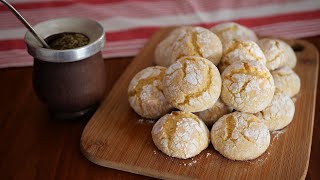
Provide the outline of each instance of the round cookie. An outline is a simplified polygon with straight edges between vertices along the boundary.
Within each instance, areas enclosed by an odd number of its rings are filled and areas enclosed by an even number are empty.
[[[256,158],[263,154],[267,149],[270,143],[270,134],[268,128],[261,120],[261,119],[251,114],[240,112],[235,112],[222,116],[213,126],[211,132],[211,141],[215,149],[228,159],[235,160],[251,160]]]
[[[270,104],[274,94],[275,88],[273,79],[269,71],[265,66],[258,62],[254,61],[250,61],[248,62],[235,62],[226,68],[222,75],[222,84],[221,99],[229,106],[239,111],[254,113],[258,112],[266,108]]]
[[[185,56],[180,59],[170,66],[168,68],[166,71],[163,82],[163,91],[165,96],[169,103],[173,105],[177,109],[188,112],[199,112],[212,107],[219,97],[221,90],[221,77],[219,72],[215,65],[208,60],[204,58],[193,56]]]
[[[283,45],[285,46],[285,50],[287,58],[285,62],[284,61],[284,65],[290,67],[290,68],[294,68],[295,67],[297,62],[297,58],[295,53],[293,49],[292,50],[291,46],[286,43]]]
[[[216,101],[216,102],[212,107],[208,109],[197,113],[197,114],[202,121],[203,119],[203,121],[206,125],[210,127],[221,117],[226,114],[231,113],[233,109],[225,104],[220,98]]]
[[[167,67],[173,63],[178,59],[184,56],[197,56],[205,58],[217,65],[220,61],[222,54],[222,45],[220,39],[213,33],[207,29],[200,27],[190,27],[187,26],[178,28],[171,32],[169,36],[159,43],[155,51],[155,64]]]
[[[158,149],[167,155],[173,157],[184,159],[190,158],[195,156],[199,154],[203,150],[207,148],[209,143],[209,131],[204,123],[195,115],[191,113],[179,111],[175,111],[170,114],[165,115],[156,122],[152,129],[152,138],[154,143]]]
[[[247,41],[247,40],[256,42],[257,40],[258,42],[258,38],[254,32],[248,28],[239,24],[232,22],[225,22],[227,23],[222,23],[212,27],[212,28],[209,29],[216,34],[220,39],[222,43],[223,48],[223,52],[227,52],[228,50],[232,45],[232,41],[234,40],[243,41]]]
[[[256,116],[259,117],[264,120],[264,122],[268,127],[270,131],[277,130],[281,129],[287,126],[292,120],[294,115],[295,107],[295,106],[293,102],[289,96],[278,90],[276,90],[275,94],[272,101],[268,107],[263,110],[262,111],[257,113]]]
[[[231,47],[226,51],[224,53],[220,63],[219,64],[218,69],[219,67],[220,72],[223,72],[227,66],[228,66],[234,62],[239,61],[243,61],[241,62],[248,61],[256,61],[262,63],[264,66],[266,63],[266,59],[264,55],[264,54],[260,48],[255,42],[251,41],[243,41],[233,40],[232,43]]]
[[[301,84],[299,76],[290,68],[286,66],[283,67],[278,69],[271,72],[271,73],[273,77],[276,88],[277,88],[285,93],[291,97],[299,93]]]
[[[169,112],[173,108],[168,102],[165,98],[162,91],[163,86],[162,83],[166,68],[158,66],[151,66],[153,67],[148,67],[142,70],[135,75],[131,81],[128,88],[128,94],[130,106],[133,108],[136,113],[145,118],[151,118],[153,119],[158,118]]]
[[[287,54],[288,48],[289,45],[288,45],[284,42],[278,39],[274,39],[264,38],[265,39],[260,39],[258,42],[258,44],[264,53],[266,58],[266,65],[269,70],[273,70],[278,68],[284,66],[288,58]]]

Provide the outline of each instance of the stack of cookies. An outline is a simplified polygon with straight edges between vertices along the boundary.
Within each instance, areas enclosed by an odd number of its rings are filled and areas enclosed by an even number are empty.
[[[130,83],[128,90],[129,102],[134,111],[142,117],[157,120],[151,132],[153,141],[160,151],[172,157],[187,159],[195,156],[208,147],[210,141],[218,152],[227,158],[234,160],[249,160],[257,158],[266,151],[270,143],[270,131],[278,130],[287,126],[293,119],[295,107],[291,97],[295,96],[300,90],[300,80],[297,74],[291,69],[295,67],[297,59],[294,52],[289,45],[278,39],[259,39],[253,31],[241,25],[231,22],[216,25],[209,30],[201,27],[181,27],[174,30],[156,47],[154,61],[156,66],[145,68],[135,75]]]

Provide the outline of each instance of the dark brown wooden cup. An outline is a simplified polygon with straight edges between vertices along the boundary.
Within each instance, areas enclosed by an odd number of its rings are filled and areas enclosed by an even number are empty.
[[[29,32],[26,33],[25,40],[27,44],[29,54],[34,57],[33,78],[34,89],[40,100],[46,104],[53,115],[59,118],[66,119],[75,118],[83,115],[98,104],[103,99],[106,83],[106,77],[104,63],[101,52],[105,42],[104,32],[102,26],[98,23],[92,20],[77,18],[61,18],[47,21],[39,24],[34,27],[40,34],[44,38],[57,34],[65,32],[72,32],[81,33],[89,37],[90,41],[88,45],[75,49],[61,50],[57,50],[42,48],[40,44],[36,41]]]

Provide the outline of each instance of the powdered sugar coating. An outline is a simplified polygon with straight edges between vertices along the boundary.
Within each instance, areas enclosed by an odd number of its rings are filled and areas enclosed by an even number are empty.
[[[256,114],[259,117],[264,120],[264,122],[268,127],[270,131],[278,130],[283,128],[287,126],[292,120],[294,115],[295,107],[293,102],[289,96],[278,90],[276,90],[274,97],[270,105],[262,111]]]
[[[269,146],[270,142],[270,134],[267,126],[257,117],[251,114],[240,112],[235,112],[222,116],[213,126],[211,132],[211,141],[215,149],[220,152],[224,156],[233,160],[249,160],[254,159],[258,157],[266,151]]]
[[[248,41],[246,40],[257,42],[258,40],[257,36],[256,35],[253,31],[246,27],[236,23],[232,22],[225,22],[227,23],[222,23],[215,26],[209,29],[213,32],[219,37],[222,43],[223,48],[223,52],[226,52],[232,46],[232,42],[233,40],[244,41]]]
[[[209,131],[204,123],[194,114],[180,111],[175,111],[170,114],[168,114],[159,119],[153,127],[152,132],[152,138],[157,148],[167,155],[173,157],[184,159],[190,158],[195,156],[201,152],[202,150],[206,149],[209,143]]]
[[[184,56],[197,56],[206,58],[212,62],[217,65],[220,61],[222,54],[222,45],[220,40],[215,34],[208,30],[204,28],[200,27],[190,27],[186,26],[182,27],[176,29],[169,34],[169,36],[159,43],[155,51],[155,64],[167,67],[173,63],[178,59]]]
[[[229,106],[239,111],[254,113],[258,112],[266,108],[270,104],[274,94],[275,88],[273,79],[269,71],[265,66],[258,62],[254,61],[250,61],[248,62],[235,62],[226,68],[222,75],[222,84],[221,99]]]
[[[226,114],[231,113],[233,109],[225,104],[220,98],[216,101],[216,102],[212,107],[208,109],[197,113],[197,114],[202,121],[203,119],[203,121],[206,125],[210,127],[221,117]]]
[[[166,98],[174,107],[180,110],[190,112],[195,112],[202,111],[211,107],[212,107],[219,97],[221,90],[221,79],[220,74],[218,70],[213,63],[208,60],[204,58],[192,56],[187,56],[180,59],[169,67],[168,68],[164,77],[163,86],[163,91]]]
[[[162,84],[163,78],[166,68],[158,66],[152,66],[154,67],[149,67],[142,70],[134,76],[129,85],[128,92],[130,106],[133,108],[136,113],[145,118],[157,118],[162,116],[168,112],[173,108],[168,102],[165,98],[162,91],[163,86]]]
[[[299,93],[301,84],[299,76],[290,68],[286,66],[283,67],[278,69],[271,72],[272,76],[273,76],[276,88],[277,88],[285,93],[291,97]]]
[[[288,58],[287,59],[287,54],[286,54],[288,46],[286,43],[278,39],[274,39],[264,38],[265,39],[260,39],[258,42],[258,44],[264,53],[266,58],[266,65],[269,70],[273,70],[278,68],[284,66]]]
[[[284,45],[285,49],[285,51],[284,49],[287,58],[284,63],[284,65],[290,67],[290,68],[294,68],[295,67],[297,62],[297,58],[295,53],[293,49],[292,50],[291,46],[286,43]]]
[[[266,59],[264,55],[264,54],[260,48],[255,42],[251,41],[243,41],[233,40],[228,50],[224,52],[223,56],[220,63],[219,64],[219,68],[220,72],[223,72],[225,68],[234,62],[241,61],[241,62],[250,61],[256,61],[262,63],[264,66],[266,63]]]

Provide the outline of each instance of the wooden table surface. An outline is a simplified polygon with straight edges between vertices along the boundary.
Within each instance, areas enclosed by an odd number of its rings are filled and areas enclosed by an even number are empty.
[[[32,67],[24,68],[12,68],[0,70],[0,167],[0,179],[103,179],[109,178],[116,179],[148,179],[150,178],[98,166],[90,162],[81,154],[79,146],[80,137],[83,130],[90,117],[88,116],[76,121],[60,121],[51,119],[45,106],[38,100],[33,91],[32,84]],[[308,173],[306,179],[313,179],[315,180],[320,178],[320,111],[320,92],[318,90],[312,147]],[[115,82],[133,58],[106,59],[105,63],[108,78],[106,96]],[[320,52],[320,36],[305,39],[315,44]]]

